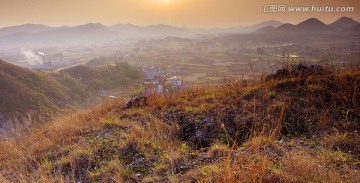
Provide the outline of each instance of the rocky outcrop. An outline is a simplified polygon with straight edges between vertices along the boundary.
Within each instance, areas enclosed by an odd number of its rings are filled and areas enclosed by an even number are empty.
[[[291,74],[290,73],[287,69],[281,69],[277,70],[275,74],[271,74],[267,76],[265,80],[268,81],[266,80],[277,79],[282,79],[287,77]]]
[[[145,105],[147,100],[147,97],[142,95],[138,95],[140,96],[137,96],[129,100],[123,107],[123,109],[127,109],[135,107],[140,107]]]
[[[290,71],[287,69],[278,69],[275,74],[270,74],[266,77],[265,81],[267,81],[273,79],[283,79],[289,77],[307,77],[311,75],[319,74],[323,74],[325,72],[324,68],[320,65],[315,64],[311,65],[308,67],[302,64],[298,64],[296,65],[292,65]]]

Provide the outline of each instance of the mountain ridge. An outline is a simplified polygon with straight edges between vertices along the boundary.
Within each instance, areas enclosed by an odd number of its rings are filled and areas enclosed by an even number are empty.
[[[310,18],[303,21],[299,23],[294,25],[294,24],[287,23],[280,26],[274,29],[269,28],[267,29],[257,29],[259,30],[252,32],[255,33],[259,33],[264,34],[269,33],[269,34],[273,33],[278,34],[320,34],[326,33],[324,34],[333,33],[348,33],[344,30],[347,30],[357,25],[359,23],[358,22],[348,17],[342,17],[332,23],[328,24],[323,23],[323,22],[316,18]]]
[[[353,27],[358,24],[360,23],[356,21],[351,18],[347,17],[341,17],[341,18],[330,24],[328,25],[335,29],[341,31],[349,29],[352,27]]]
[[[58,27],[51,27],[46,25],[40,24],[22,24],[24,25],[12,26],[11,26],[0,28],[0,37],[9,35],[17,33],[25,32],[30,33],[42,32],[55,29]]]
[[[226,28],[204,29],[193,29],[176,27],[164,24],[151,25],[145,26],[139,26],[132,24],[118,24],[107,26],[100,23],[90,23],[81,25],[73,26],[51,27],[39,24],[28,24],[0,29],[0,47],[6,48],[23,47],[43,47],[48,45],[64,47],[69,46],[75,46],[85,44],[112,43],[130,43],[146,39],[152,39],[163,38],[169,36],[174,36],[187,38],[207,34],[213,35],[230,34],[238,34],[259,33],[264,34],[268,33],[285,34],[304,34],[339,33],[339,30],[347,30],[357,22],[349,17],[343,17],[328,25],[315,18],[308,19],[295,25],[272,20],[263,22],[249,26],[234,27]]]

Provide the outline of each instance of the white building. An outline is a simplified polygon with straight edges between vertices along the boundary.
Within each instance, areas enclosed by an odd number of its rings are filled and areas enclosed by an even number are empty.
[[[179,78],[175,76],[173,77],[172,77],[168,80],[170,81],[168,81],[172,88],[175,88],[183,86],[182,85],[182,80]]]

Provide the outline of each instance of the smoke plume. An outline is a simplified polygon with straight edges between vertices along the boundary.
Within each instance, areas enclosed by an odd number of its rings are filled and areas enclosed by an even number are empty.
[[[21,48],[21,54],[25,57],[26,61],[28,64],[29,65],[37,65],[42,63],[42,61],[40,57],[40,53],[38,54],[37,54],[33,51],[31,49],[25,48]]]

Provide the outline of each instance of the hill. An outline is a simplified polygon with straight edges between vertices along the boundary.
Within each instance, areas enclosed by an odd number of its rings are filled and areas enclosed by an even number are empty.
[[[317,66],[306,67],[299,65],[289,70],[280,70],[263,82],[236,81],[225,83],[218,87],[203,87],[180,90],[164,95],[138,96],[126,104],[120,100],[106,102],[101,106],[88,111],[60,118],[28,135],[4,142],[0,142],[0,180],[12,182],[141,182],[269,182],[359,182],[359,160],[360,156],[359,139],[360,100],[359,85],[360,74],[359,70],[332,73],[330,70]]]
[[[351,35],[360,35],[360,24],[358,24],[354,26],[349,29],[348,29],[343,32]]]
[[[32,33],[48,31],[56,28],[52,27],[50,27],[45,25],[37,24],[25,24],[23,25],[16,26],[12,26],[1,28],[0,29],[0,37],[9,35],[13,34],[22,33]]]
[[[36,124],[48,121],[51,118],[58,115],[69,105],[79,105],[86,99],[93,94],[97,93],[99,89],[103,90],[112,89],[127,86],[140,78],[140,72],[126,63],[119,63],[96,68],[92,68],[85,66],[78,66],[64,70],[58,73],[44,73],[23,68],[0,60],[0,139],[6,134],[11,135],[18,130],[32,126]]]
[[[256,33],[266,33],[273,34],[271,33],[282,34],[318,34],[331,33],[335,31],[335,29],[330,26],[325,24],[319,20],[315,18],[310,18],[296,25],[291,24],[287,23],[288,24],[283,24],[274,29],[270,27],[265,29],[258,29],[260,30],[253,32]]]
[[[276,28],[272,26],[267,26],[269,27],[266,27],[259,29],[253,33],[268,33],[274,31]]]
[[[343,31],[351,28],[352,27],[353,27],[360,23],[356,21],[351,18],[345,17],[341,17],[341,18],[330,24],[328,25],[330,26],[334,29],[339,31]]]
[[[283,23],[279,21],[269,20],[271,21],[266,21],[261,23],[250,26],[244,28],[245,32],[244,30],[245,33],[250,33],[263,28],[270,27],[274,27],[276,28],[282,25],[283,25]]]
[[[294,28],[295,30],[295,25],[293,25],[288,23],[280,26],[274,30],[272,31],[277,32],[284,32],[288,31],[288,32],[293,30]]]
[[[52,78],[43,73],[35,72],[5,62],[0,60],[0,105],[0,136],[4,133],[9,132],[16,127],[29,127],[33,121],[42,121],[47,120],[70,100],[68,94],[69,94],[67,89]]]
[[[309,19],[304,21],[300,23],[295,26],[295,32],[316,33],[324,33],[333,31],[333,28],[327,25],[319,20],[315,18],[311,18]]]
[[[85,85],[89,92],[94,92],[98,90],[114,89],[121,86],[125,86],[131,83],[135,83],[135,81],[140,79],[141,75],[140,70],[132,67],[127,63],[119,62],[112,65],[108,65],[99,67],[94,67],[94,68],[83,65],[81,65],[67,69],[61,71],[61,75],[67,75],[78,80]]]

